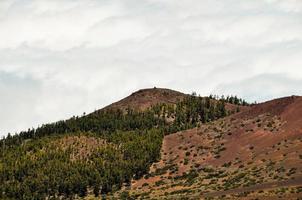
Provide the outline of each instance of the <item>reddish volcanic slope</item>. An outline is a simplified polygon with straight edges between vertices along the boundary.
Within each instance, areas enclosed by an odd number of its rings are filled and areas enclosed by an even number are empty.
[[[129,96],[121,100],[106,107],[104,108],[107,109],[113,109],[117,108],[121,109],[125,109],[129,107],[136,110],[144,110],[152,106],[160,103],[175,104],[179,101],[180,101],[187,95],[173,90],[161,88],[151,88],[149,89],[143,89],[133,93]]]
[[[153,165],[150,169],[150,175],[132,183],[132,193],[139,195],[144,194],[156,199],[175,199],[185,197],[191,199],[202,199],[208,197],[215,197],[235,199],[277,199],[279,195],[284,199],[295,199],[300,197],[302,189],[302,97],[292,96],[270,101],[245,108],[240,112],[219,120],[201,126],[201,127],[179,132],[165,136],[162,147],[161,160]]]

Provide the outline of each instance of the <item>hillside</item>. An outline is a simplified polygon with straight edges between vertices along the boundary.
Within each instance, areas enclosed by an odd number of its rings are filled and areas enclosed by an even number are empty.
[[[180,198],[195,199],[211,197],[237,199],[295,199],[302,196],[302,111],[302,97],[287,97],[255,105],[247,108],[243,111],[227,117],[204,125],[200,127],[175,133],[164,137],[161,153],[161,160],[153,164],[148,175],[141,179],[132,183],[131,194],[141,198],[142,194],[145,200],[147,196],[157,199],[176,199]]]
[[[188,95],[168,89],[152,88],[137,91],[124,99],[87,115],[44,125],[36,129],[31,129],[1,140],[0,161],[0,199],[100,199],[100,197],[111,199],[201,199],[213,197],[235,199],[274,199],[278,198],[295,199],[302,195],[302,97],[292,96],[250,106],[243,100],[236,97],[218,98]]]

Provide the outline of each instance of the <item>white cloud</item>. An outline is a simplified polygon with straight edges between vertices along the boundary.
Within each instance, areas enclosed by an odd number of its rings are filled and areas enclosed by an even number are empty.
[[[302,79],[298,80],[290,78],[281,74],[262,74],[240,81],[235,81],[227,84],[219,85],[213,90],[213,94],[223,94],[221,93],[230,94],[234,94],[232,95],[241,94],[245,98],[249,99],[254,102],[255,101],[260,102],[273,99],[273,98],[278,97],[288,96],[295,95],[301,95],[301,91],[300,87],[302,83]]]
[[[302,2],[293,0],[272,0],[250,1],[228,0],[224,1],[206,0],[197,1],[193,0],[182,1],[168,0],[89,0],[85,1],[57,0],[50,1],[46,0],[5,0],[0,2],[0,95],[7,98],[0,98],[1,111],[0,116],[0,133],[4,134],[9,131],[17,131],[43,123],[66,118],[84,111],[88,112],[106,105],[127,95],[137,89],[156,86],[167,87],[189,93],[193,91],[206,95],[212,92],[231,93],[246,97],[250,100],[262,100],[300,92],[297,83],[301,83],[302,77],[301,62],[302,52]],[[261,87],[262,84],[269,84],[269,87]]]

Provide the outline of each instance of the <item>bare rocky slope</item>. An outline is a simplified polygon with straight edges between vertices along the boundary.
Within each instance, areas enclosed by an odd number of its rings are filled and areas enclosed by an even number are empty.
[[[175,104],[179,101],[183,100],[186,95],[186,94],[172,90],[164,88],[151,88],[147,89],[142,89],[137,91],[133,93],[129,96],[104,108],[105,109],[120,109],[124,110],[128,108],[128,107],[137,110],[145,110],[150,107],[157,104],[162,103],[171,104]]]
[[[242,108],[240,112],[195,128],[168,135],[164,137],[161,153],[161,160],[151,166],[149,174],[141,179],[133,181],[130,188],[124,188],[125,191],[129,191],[132,196],[139,199],[208,199],[212,198],[225,199],[298,199],[302,197],[302,97],[290,96]]]

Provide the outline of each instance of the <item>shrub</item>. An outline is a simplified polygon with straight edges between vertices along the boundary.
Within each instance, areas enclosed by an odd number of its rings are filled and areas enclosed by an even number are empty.
[[[150,185],[148,183],[144,183],[143,185],[142,183],[142,187],[145,187]]]

